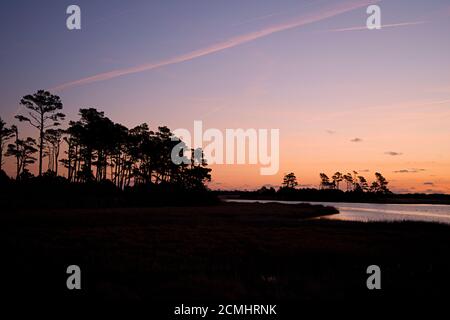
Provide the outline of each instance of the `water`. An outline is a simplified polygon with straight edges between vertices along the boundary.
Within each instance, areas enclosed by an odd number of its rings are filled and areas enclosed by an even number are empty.
[[[418,204],[386,204],[364,203],[325,202],[288,201],[256,200],[249,200],[229,199],[228,202],[257,202],[264,203],[273,202],[289,204],[308,203],[336,207],[340,212],[339,214],[325,217],[324,218],[329,219],[370,222],[371,221],[414,221],[437,222],[450,224],[450,205]]]

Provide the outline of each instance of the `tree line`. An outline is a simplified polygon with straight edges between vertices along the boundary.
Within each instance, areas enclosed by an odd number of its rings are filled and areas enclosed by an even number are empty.
[[[21,138],[17,125],[8,126],[0,117],[0,173],[3,169],[4,156],[15,159],[16,167],[16,181],[22,181],[33,177],[28,167],[38,161],[38,176],[55,177],[59,175],[58,167],[61,163],[66,171],[66,179],[72,183],[82,183],[110,181],[119,188],[148,184],[156,185],[165,184],[176,185],[189,190],[206,189],[206,182],[211,181],[211,172],[201,150],[189,149],[185,144],[179,151],[181,157],[188,157],[191,161],[184,161],[180,164],[174,164],[171,158],[172,150],[181,141],[165,126],[159,126],[155,132],[145,123],[130,129],[119,123],[115,123],[95,108],[80,108],[79,113],[79,120],[71,121],[66,129],[60,128],[65,117],[61,111],[63,107],[60,97],[42,89],[33,94],[24,96],[20,101],[25,111],[15,117],[20,122],[26,123],[37,131],[37,140],[31,137]],[[64,156],[60,160],[63,143],[66,145]],[[44,171],[44,158],[47,158],[47,170]]]
[[[353,171],[352,173],[342,174],[341,172],[337,172],[331,176],[331,180],[325,173],[320,173],[320,190],[332,189],[335,190],[340,190],[341,181],[345,183],[347,191],[360,192],[367,192],[383,194],[387,194],[391,193],[388,187],[388,181],[381,173],[377,172],[375,174],[375,180],[369,185],[367,180],[363,175],[359,175],[357,171]],[[295,188],[298,184],[297,178],[293,172],[292,172],[285,175],[283,179],[282,188]]]

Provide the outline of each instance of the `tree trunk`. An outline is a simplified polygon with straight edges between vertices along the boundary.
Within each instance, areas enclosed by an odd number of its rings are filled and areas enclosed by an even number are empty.
[[[40,137],[39,156],[39,176],[42,176],[42,166],[43,152],[44,134],[44,113],[42,110],[41,114],[40,133]]]
[[[60,145],[58,144],[55,149],[54,154],[55,158],[54,156],[54,161],[55,175],[58,176],[58,162],[60,149]]]
[[[18,152],[19,150],[19,141],[18,130],[16,127],[16,133],[15,131],[16,138],[16,142],[15,140],[16,145],[16,149],[17,153],[16,156],[16,180],[19,180],[20,172],[20,156]]]

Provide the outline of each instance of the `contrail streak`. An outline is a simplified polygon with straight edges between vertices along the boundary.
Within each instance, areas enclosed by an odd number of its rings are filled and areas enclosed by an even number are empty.
[[[407,22],[391,24],[383,24],[381,25],[381,29],[393,27],[398,27],[416,25],[423,24],[427,22],[425,21],[417,21],[413,22]],[[360,26],[356,27],[342,28],[336,29],[332,29],[324,31],[325,32],[338,32],[351,31],[368,30],[367,26]]]
[[[230,48],[279,32],[316,22],[365,6],[381,1],[382,0],[361,0],[359,1],[348,1],[320,12],[301,17],[293,21],[282,24],[272,26],[258,31],[234,37],[225,41],[172,58],[154,63],[144,64],[128,68],[119,69],[90,76],[56,86],[51,89],[53,91],[60,91],[72,87],[110,79],[122,76],[151,70],[162,67],[187,61],[224,50]]]

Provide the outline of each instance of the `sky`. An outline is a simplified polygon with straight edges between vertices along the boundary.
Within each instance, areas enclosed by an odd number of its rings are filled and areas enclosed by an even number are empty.
[[[49,90],[61,97],[68,120],[76,119],[79,108],[96,107],[111,119],[130,127],[146,122],[153,128],[164,124],[173,129],[182,128],[192,129],[195,120],[201,120],[205,128],[280,129],[280,171],[274,176],[261,176],[258,165],[213,165],[211,189],[255,189],[263,185],[279,186],[285,173],[294,172],[303,187],[318,187],[320,171],[326,173],[358,171],[370,181],[376,172],[382,172],[390,182],[391,190],[398,192],[450,192],[450,0],[314,0],[246,0],[138,1],[126,0],[18,1],[2,2],[0,12],[0,71],[0,116],[10,124],[14,123],[14,116],[21,111],[20,98],[39,89]],[[381,7],[382,30],[367,30],[367,7],[375,3]],[[66,9],[71,3],[81,7],[81,30],[68,30]],[[20,123],[21,133],[36,136],[36,132]],[[13,175],[14,167],[11,159],[5,164],[9,174]]]

